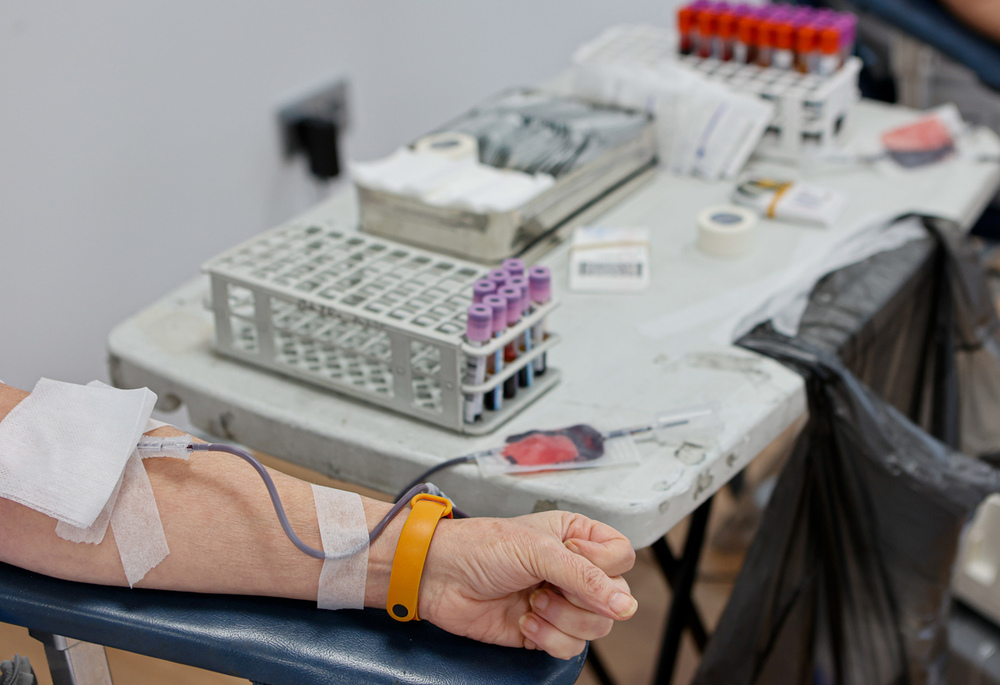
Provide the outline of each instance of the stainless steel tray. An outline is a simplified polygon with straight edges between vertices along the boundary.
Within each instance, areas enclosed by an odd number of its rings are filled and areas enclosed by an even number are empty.
[[[607,151],[591,161],[560,176],[552,187],[519,208],[506,212],[480,213],[463,209],[430,205],[414,197],[357,187],[361,229],[366,232],[487,264],[495,264],[508,257],[530,251],[537,254],[535,247],[547,237],[586,215],[590,216],[595,207],[607,208],[609,199],[618,200],[637,186],[639,180],[647,179],[656,162],[656,136],[650,119],[635,137]]]

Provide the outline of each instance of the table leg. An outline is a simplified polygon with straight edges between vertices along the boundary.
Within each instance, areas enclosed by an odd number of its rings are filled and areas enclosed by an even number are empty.
[[[596,678],[601,685],[615,685],[614,681],[608,672],[604,663],[595,649],[591,642],[586,659],[586,663],[592,670]]]
[[[652,546],[655,555],[670,588],[674,593],[678,583],[678,575],[682,560],[676,557],[664,537],[656,541]],[[697,607],[692,603],[687,627],[691,632],[692,636],[699,650],[704,651],[708,638],[704,625]]]
[[[695,610],[691,594],[704,541],[712,501],[709,497],[693,514],[685,542],[684,552],[680,560],[672,583],[673,595],[661,647],[660,656],[654,682],[660,685],[669,684],[672,679],[683,629],[690,624],[692,614]]]

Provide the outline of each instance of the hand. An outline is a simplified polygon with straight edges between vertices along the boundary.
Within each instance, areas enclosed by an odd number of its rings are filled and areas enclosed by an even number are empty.
[[[558,658],[569,659],[583,651],[586,641],[606,636],[615,621],[631,618],[638,606],[621,574],[633,567],[635,554],[628,540],[612,528],[578,514],[554,511],[509,519],[479,518],[441,521],[431,545],[421,582],[418,615],[450,632],[493,644],[542,650]]]

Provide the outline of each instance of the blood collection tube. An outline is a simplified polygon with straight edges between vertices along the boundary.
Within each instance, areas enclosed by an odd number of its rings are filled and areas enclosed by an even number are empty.
[[[547,303],[551,297],[551,274],[549,268],[544,266],[534,266],[529,271],[529,292],[532,303],[537,306],[541,306]],[[547,322],[544,318],[532,328],[531,334],[533,347],[537,347],[543,343],[547,335]],[[546,371],[547,365],[546,354],[544,353],[535,358],[533,364],[535,376],[542,376]]]
[[[507,303],[504,297],[497,295],[490,295],[485,297],[483,303],[491,308],[493,337],[500,337],[507,328]],[[498,410],[502,408],[503,394],[503,388],[499,385],[485,395],[484,399],[485,409]],[[498,348],[488,363],[488,370],[495,376],[503,371],[503,350]]]
[[[524,261],[518,258],[507,258],[502,263],[502,270],[506,272],[513,277],[522,276],[524,275],[526,266]]]
[[[697,18],[697,24],[698,28],[697,35],[697,53],[700,58],[710,58],[715,56],[716,13],[713,8],[707,7],[698,11]]]
[[[506,286],[497,293],[506,300],[507,327],[514,327],[521,320],[521,294],[520,289],[512,286]],[[517,374],[513,374],[503,382],[503,398],[512,400],[517,395],[518,381]],[[516,338],[506,345],[503,352],[504,365],[508,365],[516,361],[520,351]]]
[[[492,307],[482,304],[475,304],[468,308],[466,337],[469,344],[474,347],[482,347],[493,335],[492,317]],[[464,382],[469,385],[479,385],[485,381],[486,367],[486,357],[469,355],[466,360],[466,372]],[[482,414],[484,401],[482,393],[465,395],[464,417],[465,423],[472,423]]]
[[[530,312],[531,307],[529,279],[525,275],[511,278],[508,285],[518,288],[521,292],[521,312],[522,318],[526,317]],[[533,364],[527,364],[517,372],[518,385],[523,388],[531,387],[533,383]],[[532,350],[531,330],[526,330],[518,339],[518,345],[522,354],[526,354]]]
[[[496,283],[484,278],[476,281],[473,285],[473,304],[481,304],[484,298],[489,295],[495,293],[497,287]]]
[[[812,73],[816,71],[817,65],[817,49],[818,34],[816,29],[810,25],[803,25],[798,28],[796,35],[795,67],[798,72],[805,73]]]
[[[834,23],[840,31],[840,47],[841,65],[853,54],[857,28],[857,17],[851,13],[845,12],[838,15]]]
[[[835,73],[839,69],[841,60],[840,51],[840,33],[835,27],[827,26],[820,33],[820,39],[819,43],[820,53],[817,65],[817,73],[822,76],[829,76]]]
[[[737,18],[735,14],[727,11],[719,14],[717,20],[717,31],[716,56],[723,61],[730,61],[733,57]]]
[[[795,28],[791,22],[787,21],[783,21],[775,24],[773,42],[773,46],[770,66],[774,68],[788,70],[793,68],[794,62],[794,46]]]
[[[748,64],[756,62],[756,37],[759,21],[755,16],[749,14],[739,18],[737,25],[737,34],[736,39],[733,44],[733,61],[743,64]]]
[[[679,39],[679,52],[683,55],[688,55],[694,52],[694,30],[695,10],[690,6],[686,6],[679,9],[677,16]]]
[[[767,67],[771,66],[771,60],[774,36],[775,30],[775,26],[769,17],[759,19],[755,39],[755,47],[756,51],[755,62],[758,66]]]

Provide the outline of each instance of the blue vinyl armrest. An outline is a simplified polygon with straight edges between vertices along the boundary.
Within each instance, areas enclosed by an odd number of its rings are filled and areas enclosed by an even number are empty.
[[[539,652],[491,646],[451,635],[426,622],[397,623],[381,611],[320,611],[310,602],[266,598],[200,594],[108,587],[59,580],[0,563],[0,621],[185,664],[272,685],[306,685],[347,682],[384,683],[574,683],[583,667],[584,654],[570,661],[557,660]]]
[[[983,83],[1000,91],[1000,48],[996,43],[974,31],[955,17],[936,0],[851,0],[859,11],[867,11],[913,37],[931,46],[975,72]]]

